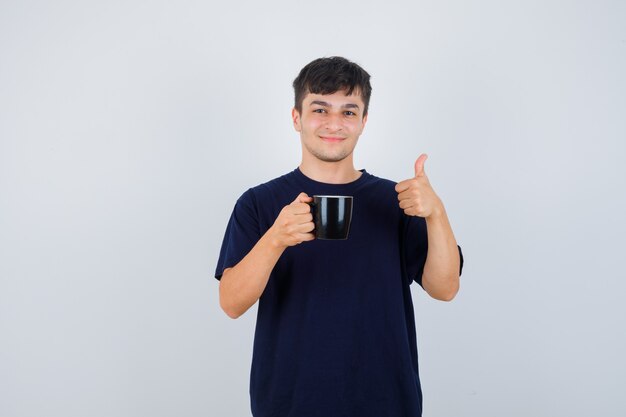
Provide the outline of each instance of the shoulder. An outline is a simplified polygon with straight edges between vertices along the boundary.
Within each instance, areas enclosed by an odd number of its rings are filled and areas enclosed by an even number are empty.
[[[257,191],[263,191],[272,190],[283,187],[293,181],[294,173],[290,172],[288,173],[270,180],[260,184],[252,188],[252,190]]]
[[[292,172],[281,176],[249,188],[238,198],[236,205],[239,207],[255,213],[258,217],[266,213],[270,216],[275,216],[276,212],[286,205],[290,203],[299,193],[293,184]]]
[[[363,170],[363,175],[365,175],[368,183],[386,187],[391,187],[391,188],[395,187],[396,182],[373,174],[366,170]]]
[[[364,175],[367,175],[365,184],[373,190],[380,193],[384,193],[384,195],[391,194],[396,195],[395,187],[397,182],[384,178],[376,176],[364,170]]]
[[[258,200],[262,200],[265,198],[274,198],[278,195],[288,193],[293,188],[294,176],[293,172],[291,172],[262,183],[252,187],[245,192],[241,197],[245,196],[250,199]]]

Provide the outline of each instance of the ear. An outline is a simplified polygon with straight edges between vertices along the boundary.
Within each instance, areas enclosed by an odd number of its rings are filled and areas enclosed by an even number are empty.
[[[295,130],[298,132],[301,132],[301,125],[300,114],[295,107],[292,110],[292,118]]]

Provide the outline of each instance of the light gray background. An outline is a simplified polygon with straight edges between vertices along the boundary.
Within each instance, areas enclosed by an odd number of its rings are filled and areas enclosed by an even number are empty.
[[[0,12],[0,416],[249,416],[248,381],[256,308],[234,322],[218,308],[218,282],[212,277],[226,223],[236,199],[246,189],[296,168],[300,155],[299,140],[291,125],[292,81],[301,67],[318,56],[343,55],[363,65],[372,75],[373,92],[369,122],[355,153],[357,167],[396,181],[411,177],[416,157],[427,151],[426,172],[445,205],[467,260],[459,296],[451,303],[436,302],[414,287],[426,416],[626,416],[624,271],[626,118],[626,1],[368,1],[266,2],[156,1],[1,1]]]

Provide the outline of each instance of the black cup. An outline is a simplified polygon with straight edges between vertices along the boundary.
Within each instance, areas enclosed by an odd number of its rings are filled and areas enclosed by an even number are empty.
[[[346,240],[348,237],[352,214],[353,196],[321,195],[313,195],[313,203],[310,203],[315,225],[315,235],[317,239],[332,240]]]

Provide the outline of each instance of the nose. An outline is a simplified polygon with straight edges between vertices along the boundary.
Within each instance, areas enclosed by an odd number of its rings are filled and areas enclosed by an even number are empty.
[[[337,115],[335,114],[329,113],[326,119],[325,128],[330,132],[336,132],[341,130],[342,128],[342,123],[341,114]]]

